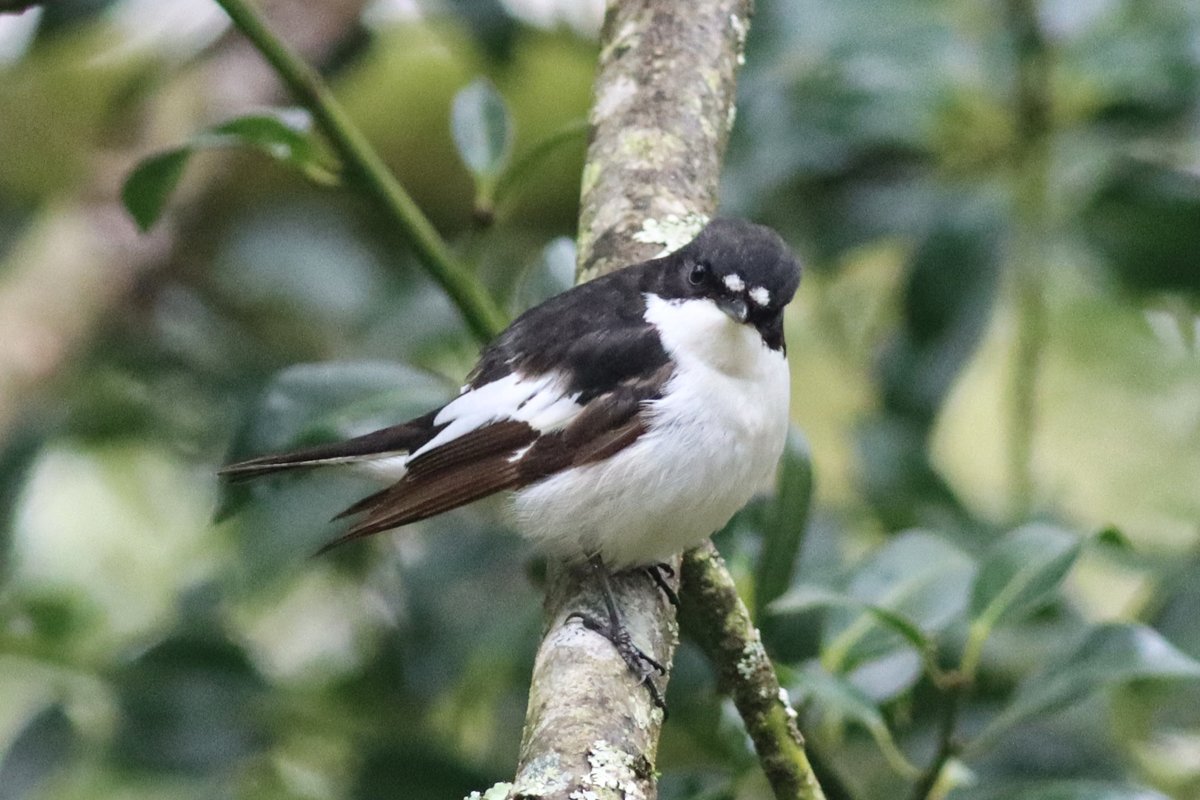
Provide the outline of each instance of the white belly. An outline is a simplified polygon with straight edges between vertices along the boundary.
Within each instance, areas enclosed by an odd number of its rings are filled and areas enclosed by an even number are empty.
[[[598,553],[614,569],[657,562],[699,542],[721,527],[754,495],[769,487],[785,442],[788,422],[789,375],[783,353],[767,348],[754,328],[735,324],[712,304],[701,300],[671,303],[648,297],[647,318],[659,325],[666,348],[678,365],[662,399],[651,403],[651,429],[632,445],[606,461],[563,472],[518,492],[513,499],[520,530],[542,549],[560,558],[577,559]]]

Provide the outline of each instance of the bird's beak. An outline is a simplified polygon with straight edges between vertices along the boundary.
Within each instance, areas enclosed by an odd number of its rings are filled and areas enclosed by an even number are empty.
[[[721,297],[716,300],[718,308],[726,314],[737,323],[745,323],[749,313],[747,304],[744,299],[733,297]]]

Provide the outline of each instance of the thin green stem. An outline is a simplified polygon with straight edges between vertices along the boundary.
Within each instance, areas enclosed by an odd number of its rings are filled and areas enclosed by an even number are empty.
[[[482,342],[488,341],[506,325],[506,316],[473,274],[455,259],[445,242],[350,119],[315,70],[270,31],[261,17],[243,0],[216,0],[239,29],[271,65],[297,101],[310,111],[349,173],[375,203],[403,232],[426,270],[443,288],[459,310],[474,336]]]
[[[1048,142],[1051,127],[1049,73],[1050,54],[1036,17],[1036,0],[1006,0],[1006,13],[1015,48],[1017,79],[1015,109],[1018,126],[1014,151],[1014,203],[1015,233],[1013,249],[1012,279],[1018,326],[1010,391],[1009,464],[1014,515],[1018,518],[1027,517],[1033,506],[1034,486],[1032,463],[1033,444],[1036,428],[1036,386],[1048,330],[1047,311],[1043,296],[1042,274],[1045,242],[1048,228],[1047,175],[1049,163]]]
[[[967,639],[958,671],[969,681],[974,681],[982,656],[983,647],[991,631],[990,622],[977,620],[970,625]]]
[[[945,691],[938,736],[938,750],[930,765],[914,785],[910,795],[911,800],[929,800],[936,796],[939,779],[946,765],[958,750],[954,735],[957,727],[963,684],[955,684]]]
[[[491,191],[490,200],[496,205],[502,204],[527,175],[540,166],[550,153],[562,145],[575,139],[584,138],[588,130],[587,120],[581,118],[565,124],[534,144],[514,160],[511,166],[500,175]]]

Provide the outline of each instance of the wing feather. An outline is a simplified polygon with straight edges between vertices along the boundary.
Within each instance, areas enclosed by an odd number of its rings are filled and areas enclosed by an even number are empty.
[[[365,515],[342,536],[326,545],[320,552],[352,540],[425,519],[495,493],[527,486],[562,470],[609,458],[635,442],[648,429],[647,402],[657,398],[670,372],[668,368],[592,399],[563,427],[541,433],[527,423],[509,419],[493,423],[418,455],[410,462],[408,474],[393,485],[356,503],[338,516]]]
[[[417,454],[407,463],[408,473],[407,478],[414,480],[422,476],[445,470],[499,453],[511,453],[533,442],[538,436],[538,431],[526,422],[509,419],[505,419],[478,428],[431,450]]]
[[[410,481],[408,477],[366,500],[358,511],[367,513],[365,518],[356,523],[344,534],[321,548],[318,555],[346,542],[422,520],[450,510],[506,489],[516,488],[520,483],[519,467],[508,454],[495,454],[489,457],[436,473],[431,477]]]

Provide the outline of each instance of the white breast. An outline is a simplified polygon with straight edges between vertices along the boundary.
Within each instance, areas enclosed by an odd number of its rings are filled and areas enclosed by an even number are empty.
[[[656,562],[699,542],[718,529],[755,494],[769,486],[784,445],[788,421],[789,377],[783,353],[769,349],[753,327],[737,324],[707,300],[667,301],[647,294],[646,319],[656,325],[677,367],[661,398],[651,404],[651,428],[637,442],[606,461],[563,472],[516,493],[514,504],[521,532],[558,557],[579,558],[597,552],[615,568]]]

